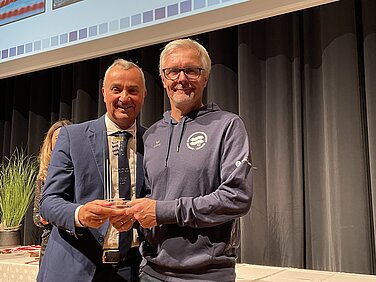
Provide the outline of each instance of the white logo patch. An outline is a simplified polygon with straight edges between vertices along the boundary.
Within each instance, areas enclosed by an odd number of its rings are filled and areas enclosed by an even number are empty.
[[[201,149],[206,145],[207,141],[207,135],[203,132],[195,132],[189,136],[186,143],[188,148],[192,150],[197,150]]]
[[[160,140],[156,140],[153,146],[153,148],[159,147],[161,145]]]

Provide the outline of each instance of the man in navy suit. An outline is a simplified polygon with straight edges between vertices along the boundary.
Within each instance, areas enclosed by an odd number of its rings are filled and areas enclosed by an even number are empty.
[[[118,58],[107,70],[105,74],[102,90],[107,112],[100,118],[82,123],[63,127],[60,132],[51,160],[45,185],[43,189],[40,205],[41,214],[53,227],[52,233],[47,246],[36,281],[134,281],[138,280],[140,257],[137,245],[138,232],[132,229],[133,221],[129,218],[124,217],[124,211],[111,208],[111,203],[105,199],[104,186],[105,159],[112,159],[105,154],[111,155],[113,148],[113,144],[108,145],[108,137],[104,139],[104,133],[111,132],[125,131],[130,136],[127,147],[127,154],[130,166],[131,191],[132,199],[145,196],[142,165],[143,157],[143,148],[142,135],[146,129],[137,124],[136,119],[142,107],[146,93],[145,79],[142,70],[135,64]],[[120,252],[122,246],[121,235],[130,228],[133,233],[132,246],[125,255]],[[119,189],[117,181],[112,176],[111,185],[114,190],[114,196],[119,195]]]

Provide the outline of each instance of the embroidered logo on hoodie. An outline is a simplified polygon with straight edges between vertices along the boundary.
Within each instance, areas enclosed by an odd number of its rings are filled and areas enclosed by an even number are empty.
[[[199,150],[203,148],[206,145],[207,141],[207,135],[203,132],[195,132],[189,136],[186,143],[188,148],[192,150]]]

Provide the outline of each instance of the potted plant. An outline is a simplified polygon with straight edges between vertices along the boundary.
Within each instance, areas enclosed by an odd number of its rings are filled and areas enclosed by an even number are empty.
[[[20,245],[20,229],[21,223],[34,197],[35,182],[38,168],[38,163],[36,158],[26,154],[24,150],[20,150],[16,148],[16,149],[11,155],[0,167],[0,213],[1,217],[0,226],[0,246]]]

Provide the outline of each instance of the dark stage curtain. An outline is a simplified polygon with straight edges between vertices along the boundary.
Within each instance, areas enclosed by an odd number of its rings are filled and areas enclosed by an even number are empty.
[[[207,47],[213,61],[213,67],[205,98],[207,102],[215,102],[225,109],[239,114],[244,120],[252,142],[252,160],[255,167],[253,204],[250,213],[242,218],[241,246],[238,261],[246,263],[371,274],[375,274],[376,154],[376,0],[342,0],[334,3],[194,36]],[[32,154],[37,154],[44,134],[52,122],[60,118],[69,118],[75,123],[98,117],[105,112],[100,89],[105,68],[115,59],[121,57],[138,63],[145,71],[148,93],[140,118],[141,124],[148,126],[162,117],[162,113],[168,108],[168,102],[158,75],[158,58],[163,43],[90,60],[0,80],[0,158],[4,159],[16,147],[23,146]],[[39,235],[31,220],[31,208],[24,222],[24,244],[37,243]]]

